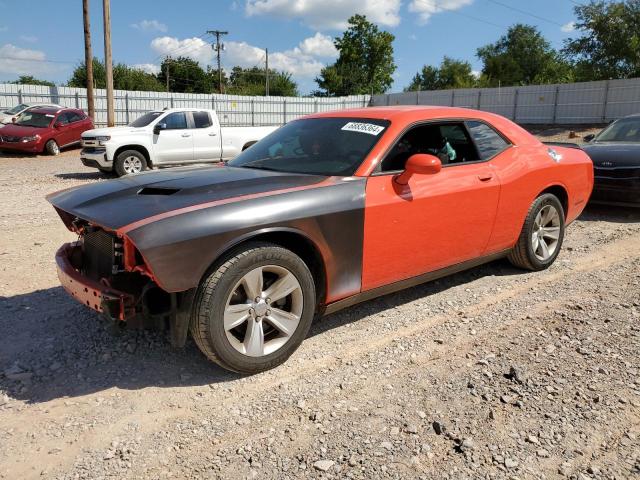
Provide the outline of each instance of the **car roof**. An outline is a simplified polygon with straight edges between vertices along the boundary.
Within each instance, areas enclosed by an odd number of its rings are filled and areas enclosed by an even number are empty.
[[[458,107],[411,105],[370,107],[342,110],[312,114],[302,118],[356,118],[386,120],[402,125],[410,125],[421,121],[438,120],[477,120],[487,123],[505,135],[512,143],[521,145],[532,144],[539,144],[539,141],[524,129],[506,118],[490,112]]]
[[[55,114],[59,112],[66,111],[70,111],[79,112],[79,110],[74,108],[69,108],[54,106],[38,106],[30,108],[30,111],[43,114]]]

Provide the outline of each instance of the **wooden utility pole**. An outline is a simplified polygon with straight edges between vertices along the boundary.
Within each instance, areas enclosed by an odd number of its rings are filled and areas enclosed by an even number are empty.
[[[86,81],[87,97],[87,104],[88,116],[95,121],[94,91],[93,90],[94,85],[93,70],[93,58],[91,42],[89,7],[89,0],[83,0],[83,18],[84,32],[85,54]]]
[[[265,92],[266,96],[269,96],[269,56],[268,49],[265,49],[266,55],[266,64],[265,79],[266,77],[265,84]]]
[[[219,80],[219,93],[223,93],[222,77],[221,62],[221,53],[223,46],[220,41],[220,37],[229,33],[228,31],[213,30],[206,32],[210,34],[215,35],[216,39],[216,43],[212,46],[217,53],[217,64]]]
[[[170,57],[167,57],[165,62],[166,64],[166,88],[167,92],[170,92]]]
[[[106,83],[107,105],[107,126],[111,127],[115,125],[114,104],[113,81],[112,53],[111,48],[111,32],[110,9],[110,0],[103,0],[103,12],[104,34],[104,45],[105,63]]]

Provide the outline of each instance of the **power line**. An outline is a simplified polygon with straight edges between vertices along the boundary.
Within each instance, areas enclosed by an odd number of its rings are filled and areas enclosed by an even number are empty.
[[[536,18],[536,19],[550,23],[554,25],[562,27],[562,24],[555,21],[524,10],[519,9],[519,8],[508,5],[497,0],[486,0],[495,4],[516,12]]]

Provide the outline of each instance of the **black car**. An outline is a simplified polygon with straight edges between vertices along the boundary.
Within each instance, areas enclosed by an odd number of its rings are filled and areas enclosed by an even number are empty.
[[[590,201],[596,203],[606,203],[627,206],[640,206],[640,114],[620,119],[612,123],[597,135],[589,135],[584,138],[588,142],[583,148],[593,161],[594,167],[594,190]]]

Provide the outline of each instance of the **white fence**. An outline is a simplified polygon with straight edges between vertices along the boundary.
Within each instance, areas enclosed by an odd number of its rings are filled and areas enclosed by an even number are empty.
[[[472,108],[499,114],[522,124],[581,124],[604,123],[635,113],[640,113],[640,79],[624,79],[581,83],[516,87],[425,91],[377,95],[372,98],[371,104],[375,106],[386,105],[436,105]]]
[[[114,90],[115,121],[117,125],[126,125],[145,112],[166,107],[179,107],[212,108],[217,110],[222,126],[254,126],[283,124],[300,116],[317,112],[350,108],[367,107],[371,97],[365,95],[331,98],[322,98],[246,96],[211,94],[194,94]],[[10,108],[19,103],[53,103],[65,106],[87,110],[86,89],[56,86],[52,87],[28,85],[0,84],[0,110]],[[96,115],[95,122],[98,126],[106,125],[106,92],[103,88],[94,90]]]

